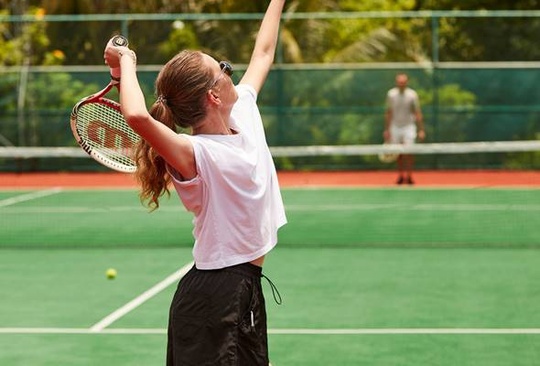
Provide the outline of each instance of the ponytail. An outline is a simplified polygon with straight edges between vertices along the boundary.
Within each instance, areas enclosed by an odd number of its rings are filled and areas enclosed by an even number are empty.
[[[155,151],[145,140],[141,140],[136,147],[136,160],[137,168],[135,176],[141,187],[139,197],[142,202],[153,211],[159,207],[159,198],[165,194],[170,195],[168,187],[171,181],[171,179],[167,171],[165,160],[159,155]],[[163,101],[158,100],[149,111],[153,118],[160,121],[172,130],[176,132],[174,122],[172,122]]]
[[[201,122],[206,116],[205,96],[212,83],[212,72],[207,68],[201,67],[203,54],[199,51],[184,50],[171,59],[161,70],[156,80],[157,100],[151,108],[150,113],[155,120],[159,121],[175,132],[177,126],[183,129],[189,129]],[[171,178],[167,171],[166,161],[145,141],[141,140],[136,148],[136,156],[137,170],[135,175],[142,188],[139,194],[141,201],[153,211],[159,207],[159,198],[165,194],[169,195],[169,186]]]

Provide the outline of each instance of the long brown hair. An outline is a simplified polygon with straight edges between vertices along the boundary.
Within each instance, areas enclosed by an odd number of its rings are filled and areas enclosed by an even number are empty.
[[[191,128],[200,122],[206,115],[205,96],[212,82],[212,73],[210,68],[203,68],[203,54],[198,51],[185,50],[173,57],[161,70],[156,80],[155,85],[157,100],[150,109],[151,116],[176,132],[178,126],[182,128]],[[159,208],[159,198],[165,193],[169,194],[168,186],[171,180],[166,168],[166,162],[146,141],[141,140],[136,149],[136,159],[137,165],[136,178],[141,186],[139,196],[141,201],[153,210]]]

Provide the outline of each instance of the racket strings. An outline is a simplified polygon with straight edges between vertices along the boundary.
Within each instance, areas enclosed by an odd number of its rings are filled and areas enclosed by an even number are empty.
[[[134,157],[135,151],[135,147],[140,138],[126,123],[123,116],[114,103],[105,101],[88,103],[83,105],[78,109],[76,121],[77,129],[82,140],[93,150],[99,151],[103,158],[108,159],[116,163],[131,167],[135,167]]]

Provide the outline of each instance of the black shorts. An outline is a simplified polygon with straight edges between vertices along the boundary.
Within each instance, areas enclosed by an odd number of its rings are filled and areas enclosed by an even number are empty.
[[[267,325],[265,303],[261,286],[262,268],[248,263],[217,270],[199,270],[194,267],[182,278],[172,301],[169,315],[167,361],[167,366],[192,365],[196,366],[211,365],[266,366],[270,363],[268,358]]]

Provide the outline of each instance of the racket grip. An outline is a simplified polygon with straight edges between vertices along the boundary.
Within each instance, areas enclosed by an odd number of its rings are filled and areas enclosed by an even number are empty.
[[[126,37],[125,37],[121,35],[117,35],[113,37],[112,41],[113,45],[117,47],[122,46],[128,47],[129,43]]]
[[[117,35],[112,38],[112,44],[117,47],[123,46],[127,47],[129,44],[127,38],[121,35]],[[120,82],[121,70],[118,66],[117,68],[111,68],[110,71],[111,78],[115,81]]]

